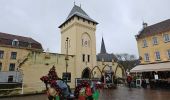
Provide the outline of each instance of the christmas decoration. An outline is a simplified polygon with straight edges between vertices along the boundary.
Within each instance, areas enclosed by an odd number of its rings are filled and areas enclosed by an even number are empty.
[[[55,66],[54,66],[49,70],[49,74],[48,72],[47,76],[43,76],[39,79],[44,82],[45,85],[47,90],[48,90],[47,84],[48,85],[49,83],[50,87],[55,89],[57,93],[56,92],[56,97],[61,99],[62,100],[64,98],[63,95],[64,97],[62,89],[60,88],[56,81],[60,79],[57,74],[55,70]]]
[[[78,98],[79,96],[80,90],[83,88],[85,88],[90,85],[87,81],[84,81],[76,87],[74,93],[75,97]]]

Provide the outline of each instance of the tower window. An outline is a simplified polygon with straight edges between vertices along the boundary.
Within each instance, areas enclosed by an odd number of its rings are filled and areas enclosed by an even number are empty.
[[[82,61],[85,62],[85,54],[83,54],[82,57]]]
[[[88,55],[88,62],[90,62],[90,55]]]
[[[82,45],[83,47],[84,40],[82,38]]]

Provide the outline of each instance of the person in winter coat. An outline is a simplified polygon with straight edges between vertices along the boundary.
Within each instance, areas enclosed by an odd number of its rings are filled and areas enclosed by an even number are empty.
[[[92,91],[90,86],[89,84],[86,88],[86,93],[87,97],[86,100],[93,100],[92,93]]]

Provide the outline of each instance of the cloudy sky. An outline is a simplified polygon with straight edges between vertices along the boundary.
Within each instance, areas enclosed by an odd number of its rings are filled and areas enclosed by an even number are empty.
[[[126,53],[133,54],[138,56],[138,51],[135,36],[138,32],[138,31],[142,29],[142,21],[146,22],[150,25],[170,18],[170,0],[75,0],[77,5],[81,5],[82,9],[92,18],[99,22],[96,32],[96,40],[97,54],[100,50],[100,47],[102,35],[103,35],[105,42],[107,52],[112,53]],[[36,40],[40,42],[43,46],[45,51],[48,47],[51,52],[55,52],[60,53],[60,31],[58,27],[65,20],[72,8],[74,4],[74,0],[0,0],[0,31],[12,34],[26,36],[31,37]]]

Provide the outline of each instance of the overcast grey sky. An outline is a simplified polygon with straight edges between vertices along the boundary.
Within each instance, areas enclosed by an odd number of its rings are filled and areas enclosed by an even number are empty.
[[[142,29],[142,22],[145,21],[150,25],[170,18],[170,0],[75,0],[77,5],[81,5],[82,9],[92,18],[98,22],[96,33],[96,40],[97,54],[100,50],[101,40],[103,34],[107,51],[107,52],[112,53],[126,53],[138,55],[138,51],[135,36],[138,32],[138,31]],[[60,31],[58,27],[65,20],[72,8],[74,4],[74,0],[0,0],[0,31],[12,34],[26,36],[31,37],[36,40],[40,42],[43,46],[45,51],[48,47],[51,52],[55,52],[60,53]]]

